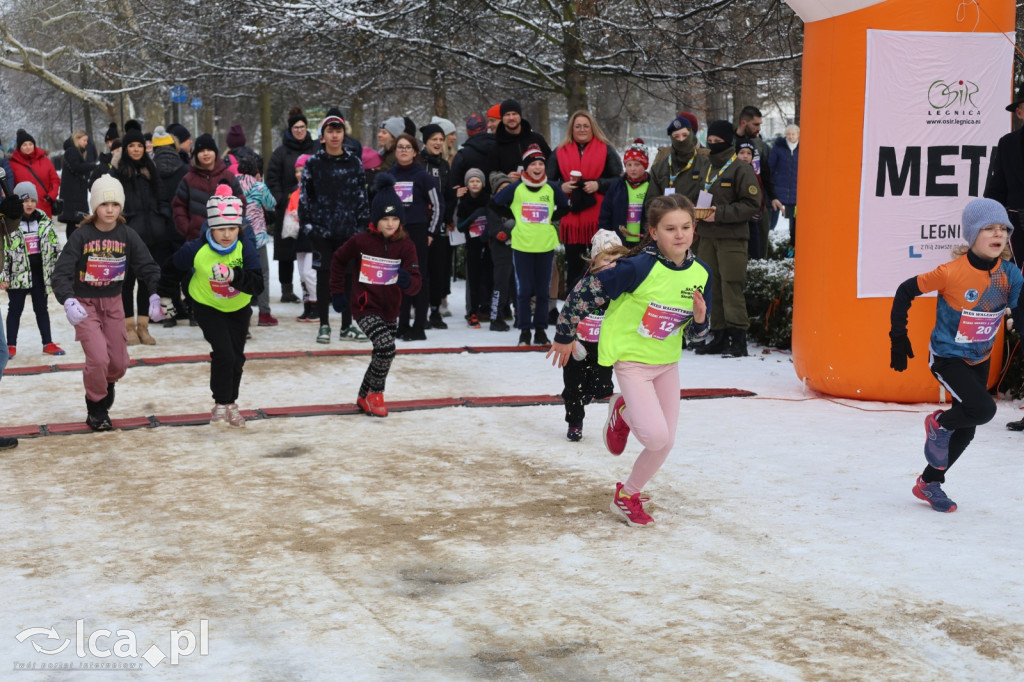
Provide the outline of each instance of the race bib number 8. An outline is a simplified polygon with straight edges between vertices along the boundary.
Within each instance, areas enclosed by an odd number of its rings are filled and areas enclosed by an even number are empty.
[[[525,202],[522,206],[522,218],[524,222],[533,223],[541,223],[545,224],[549,223],[549,206],[545,203]]]
[[[970,343],[989,342],[993,340],[998,332],[1003,312],[986,312],[967,310],[963,309],[955,338],[956,343]]]
[[[684,324],[686,320],[692,317],[692,311],[685,309],[660,304],[652,301],[648,306],[641,321],[638,332],[643,337],[661,340],[677,334]]]
[[[359,282],[370,284],[385,285],[396,284],[398,277],[398,273],[401,262],[399,259],[390,259],[370,256],[363,254],[361,262],[359,276]]]
[[[126,272],[126,257],[111,257],[89,256],[87,262],[84,277],[85,282],[101,285],[123,280]]]
[[[643,204],[635,203],[629,203],[627,210],[627,223],[641,223]]]

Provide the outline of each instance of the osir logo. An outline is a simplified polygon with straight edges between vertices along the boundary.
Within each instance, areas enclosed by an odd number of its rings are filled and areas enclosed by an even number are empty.
[[[981,90],[975,82],[960,79],[951,81],[937,80],[930,84],[927,94],[928,103],[932,108],[937,110],[952,107],[978,107],[973,98]]]

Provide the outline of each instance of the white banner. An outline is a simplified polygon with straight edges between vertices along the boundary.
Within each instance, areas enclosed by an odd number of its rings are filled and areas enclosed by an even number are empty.
[[[964,204],[983,193],[990,158],[999,138],[1010,130],[1010,115],[1004,110],[1012,97],[1013,42],[1000,33],[947,33],[868,30],[858,256],[858,298],[892,297],[901,281],[949,261],[951,248],[962,243],[960,221]],[[839,144],[834,162],[843,163]]]

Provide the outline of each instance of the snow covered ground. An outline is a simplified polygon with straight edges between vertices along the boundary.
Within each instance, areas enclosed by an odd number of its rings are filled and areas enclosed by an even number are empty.
[[[590,405],[582,443],[566,442],[562,406],[440,409],[395,413],[383,420],[353,415],[251,421],[246,428],[170,427],[27,439],[0,457],[0,670],[34,665],[35,673],[15,679],[95,680],[94,666],[136,666],[108,675],[185,680],[311,680],[900,679],[999,680],[1024,678],[1024,510],[1022,437],[1002,427],[1020,414],[1006,402],[950,474],[945,488],[960,507],[955,514],[937,514],[909,492],[924,463],[922,419],[934,406],[831,400],[803,389],[787,353],[755,351],[751,358],[731,359],[684,354],[680,369],[683,387],[733,387],[757,392],[754,398],[682,401],[681,435],[667,463],[648,487],[656,528],[631,530],[607,511],[615,481],[624,480],[640,447],[633,440],[619,459],[605,452],[600,436],[606,405]],[[392,400],[478,395],[557,394],[562,378],[539,353],[398,355],[385,396]],[[250,360],[239,401],[243,408],[354,402],[365,357]],[[120,384],[113,417],[204,411],[210,407],[206,364],[133,367]],[[73,421],[85,418],[80,372],[2,378],[4,425]],[[294,322],[300,306],[273,304],[280,327],[253,329],[250,351],[318,349],[315,326]],[[517,334],[466,329],[461,323],[461,285],[456,286],[450,330],[430,332],[421,347],[512,344]],[[154,329],[159,346],[131,348],[133,358],[208,352],[197,328]],[[44,364],[32,315],[26,311],[15,367]],[[50,300],[56,340],[69,351],[61,363],[83,360],[60,308]],[[333,340],[330,349],[357,345]]]

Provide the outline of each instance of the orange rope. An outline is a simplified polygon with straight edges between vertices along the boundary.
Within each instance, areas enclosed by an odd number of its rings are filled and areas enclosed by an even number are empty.
[[[789,402],[802,402],[819,400],[829,402],[841,406],[865,412],[879,412],[923,413],[921,410],[909,409],[868,409],[845,403],[833,398],[823,397],[793,398],[783,398],[759,396],[749,397],[744,399],[749,400],[765,400]],[[926,410],[923,412],[930,412],[933,410]]]

